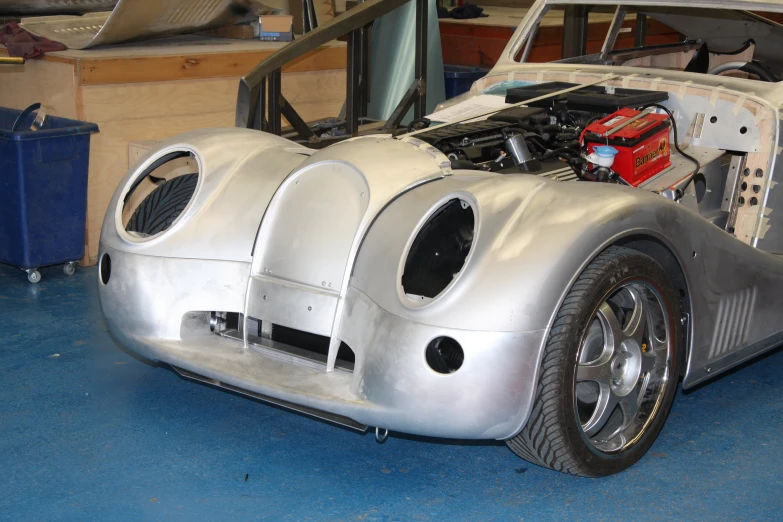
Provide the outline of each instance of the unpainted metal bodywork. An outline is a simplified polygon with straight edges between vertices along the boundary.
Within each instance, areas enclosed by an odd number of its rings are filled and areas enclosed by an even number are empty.
[[[131,169],[113,197],[102,228],[100,256],[110,255],[112,271],[108,284],[100,284],[101,303],[111,332],[122,344],[145,357],[169,363],[190,376],[266,398],[355,427],[371,426],[427,436],[502,440],[518,434],[528,418],[547,334],[564,297],[585,266],[608,246],[620,244],[646,252],[661,263],[682,288],[686,312],[682,319],[688,330],[686,389],[782,342],[783,334],[778,318],[783,307],[783,263],[777,254],[783,231],[774,211],[783,205],[773,187],[780,173],[777,158],[779,134],[778,111],[783,95],[780,85],[672,71],[586,65],[516,63],[513,58],[547,5],[571,2],[539,2],[532,8],[497,65],[475,90],[518,74],[549,81],[559,74],[581,83],[615,73],[614,86],[641,79],[683,95],[670,97],[678,118],[689,121],[703,110],[749,119],[758,125],[743,144],[765,172],[763,200],[746,226],[748,240],[735,237],[703,217],[693,197],[678,204],[651,191],[601,183],[561,182],[540,176],[453,170],[446,155],[413,136],[380,135],[356,138],[316,151],[262,132],[236,129],[198,130],[170,140]],[[415,235],[435,210],[456,197],[469,204],[475,214],[475,239],[462,271],[435,300],[419,300],[405,294],[400,283],[405,258]],[[131,185],[155,159],[173,151],[188,151],[197,162],[200,177],[193,199],[169,231],[142,240],[124,231],[121,206]],[[329,360],[322,366],[275,350],[274,341],[249,341],[247,324],[254,318],[330,337]],[[465,353],[464,365],[452,374],[435,373],[425,362],[425,346],[439,335],[457,339]],[[209,332],[210,311],[242,313],[244,338],[232,339]],[[692,144],[696,150],[725,149],[734,138],[714,129]],[[735,7],[780,11],[777,2],[693,2],[694,7]],[[357,355],[352,373],[335,366],[338,348],[344,341]],[[743,99],[732,103],[710,93],[716,91]],[[746,101],[756,104],[746,115]]]
[[[33,34],[61,42],[71,49],[83,49],[132,41],[195,32],[236,22],[247,12],[247,6],[233,0],[124,0],[100,1],[103,10],[88,8],[97,4],[77,1],[71,3],[69,11],[35,11],[40,12],[68,12],[81,11],[87,14],[30,17],[22,19],[21,26]],[[36,4],[36,9],[43,9]]]

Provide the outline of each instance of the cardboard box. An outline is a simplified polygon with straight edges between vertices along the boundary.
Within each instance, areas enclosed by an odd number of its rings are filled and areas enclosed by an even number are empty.
[[[290,15],[273,15],[271,16],[259,16],[259,39],[263,41],[272,41],[289,42],[293,40],[293,17]]]

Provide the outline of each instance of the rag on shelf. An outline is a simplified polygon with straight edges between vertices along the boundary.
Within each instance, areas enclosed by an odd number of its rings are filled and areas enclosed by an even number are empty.
[[[32,58],[42,55],[47,52],[66,50],[68,48],[61,43],[53,41],[43,37],[36,36],[22,28],[15,22],[11,22],[4,25],[0,31],[0,44],[5,45],[9,56],[16,57]]]

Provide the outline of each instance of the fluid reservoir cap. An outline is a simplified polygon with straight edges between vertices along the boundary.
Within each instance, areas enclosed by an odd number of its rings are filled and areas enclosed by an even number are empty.
[[[598,146],[594,147],[594,151],[598,157],[603,158],[613,158],[617,155],[619,151],[614,147],[606,145]]]
[[[587,160],[601,167],[611,168],[614,162],[615,157],[619,152],[616,148],[606,145],[601,146],[595,146],[592,153],[585,157]]]

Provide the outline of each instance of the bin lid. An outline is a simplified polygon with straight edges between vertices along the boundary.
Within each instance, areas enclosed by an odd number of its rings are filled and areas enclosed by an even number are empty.
[[[53,116],[47,116],[41,128],[36,131],[29,130],[13,132],[10,130],[13,123],[22,111],[8,108],[0,107],[0,139],[14,141],[25,141],[97,133],[99,129],[97,124]],[[29,122],[25,122],[23,129],[29,129],[35,116],[34,114],[29,114]]]
[[[464,66],[444,65],[444,73],[446,78],[465,79],[478,79],[484,77],[490,70],[477,67]]]

